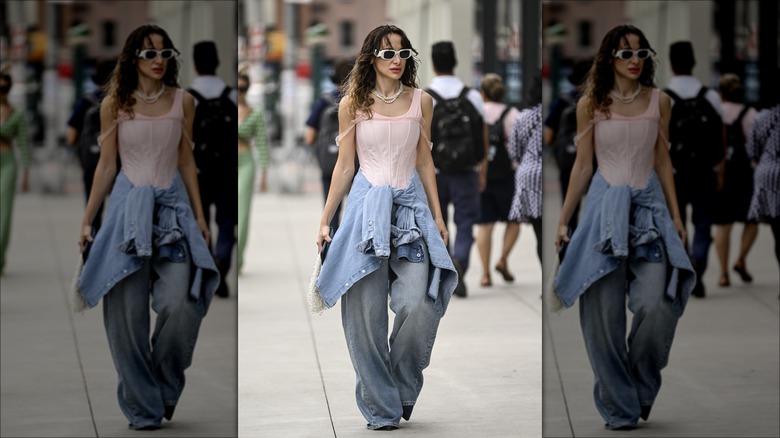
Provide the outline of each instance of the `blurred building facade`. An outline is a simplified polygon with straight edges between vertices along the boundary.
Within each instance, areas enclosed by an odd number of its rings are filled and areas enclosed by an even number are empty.
[[[656,83],[660,87],[666,86],[672,75],[668,59],[669,46],[676,41],[686,40],[692,42],[697,62],[693,73],[704,85],[716,87],[722,72],[734,72],[742,78],[746,89],[746,99],[752,103],[758,103],[765,91],[769,94],[776,92],[776,73],[778,66],[778,23],[777,2],[753,0],[719,0],[686,2],[665,0],[641,1],[608,0],[604,1],[542,0],[542,26],[545,30],[544,65],[549,91],[546,98],[565,87],[566,70],[571,63],[594,56],[603,37],[614,26],[625,23],[633,24],[642,30],[657,53]]]
[[[186,88],[195,76],[192,60],[192,44],[202,40],[215,40],[222,60],[218,73],[229,84],[235,83],[237,61],[236,48],[237,1],[230,0],[215,2],[203,0],[170,1],[150,0],[119,1],[113,0],[89,0],[54,1],[40,0],[18,1],[1,0],[0,5],[0,49],[2,53],[3,69],[13,73],[15,84],[12,94],[14,104],[26,106],[32,122],[31,133],[35,144],[41,145],[47,135],[46,145],[50,147],[64,134],[71,107],[82,92],[91,89],[90,73],[96,62],[118,56],[128,35],[140,25],[151,23],[159,25],[166,30],[181,53],[180,84]]]

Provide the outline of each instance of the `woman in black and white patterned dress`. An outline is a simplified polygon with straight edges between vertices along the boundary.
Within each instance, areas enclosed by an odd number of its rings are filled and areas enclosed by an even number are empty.
[[[541,251],[542,177],[542,106],[537,99],[532,107],[521,111],[516,117],[510,137],[509,154],[512,159],[519,164],[515,171],[515,192],[509,217],[510,220],[525,223],[530,223],[533,227],[537,241],[537,253],[541,263],[542,258]]]
[[[757,164],[754,171],[754,188],[753,195],[748,213],[748,219],[770,224],[775,241],[775,255],[780,265],[780,103],[762,111],[755,118],[747,143],[748,156]]]

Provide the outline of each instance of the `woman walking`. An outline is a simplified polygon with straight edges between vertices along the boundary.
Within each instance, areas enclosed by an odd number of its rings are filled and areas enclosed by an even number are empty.
[[[508,269],[507,259],[519,236],[521,224],[509,219],[513,196],[515,192],[514,169],[512,161],[509,156],[508,145],[513,123],[518,113],[517,109],[502,103],[505,92],[503,81],[500,76],[494,73],[489,73],[483,76],[481,83],[482,96],[485,103],[485,123],[490,126],[490,154],[488,164],[486,189],[481,193],[481,210],[476,241],[483,269],[481,286],[488,287],[492,285],[490,273],[490,257],[492,242],[492,233],[496,221],[506,222],[502,244],[501,255],[495,266],[495,270],[500,273],[506,282],[514,282],[514,277]]]
[[[780,266],[780,97],[776,93],[771,99],[771,106],[761,111],[756,117],[747,142],[747,150],[749,158],[756,164],[754,172],[754,187],[753,194],[748,212],[748,219],[769,224],[774,238],[774,249],[779,268]]]
[[[267,185],[268,154],[263,113],[250,107],[246,101],[246,96],[249,86],[249,77],[243,74],[238,77],[238,225],[238,272],[241,273],[243,265],[243,256],[246,246],[249,224],[249,215],[251,208],[251,202],[256,169],[254,159],[250,148],[253,143],[258,152],[261,172],[260,181],[260,192],[266,192]]]
[[[112,357],[118,373],[118,402],[132,429],[158,429],[163,418],[170,420],[184,387],[185,371],[190,365],[201,322],[206,313],[219,281],[219,275],[207,246],[208,230],[202,211],[192,150],[191,134],[194,112],[194,98],[178,87],[177,50],[164,30],[154,25],[144,25],[133,31],[127,39],[111,79],[108,92],[101,105],[100,156],[92,189],[83,218],[79,244],[83,252],[90,243],[92,247],[77,285],[88,307],[94,307],[102,298],[104,323]],[[110,190],[108,210],[102,226],[93,241],[91,225],[97,208]],[[157,316],[150,343],[150,302]],[[116,165],[117,152],[123,165],[117,176]]]
[[[2,276],[6,261],[5,255],[9,244],[13,204],[17,180],[17,164],[13,149],[14,143],[19,150],[21,162],[23,169],[21,191],[26,193],[29,189],[29,176],[30,154],[28,143],[28,136],[24,111],[17,109],[10,105],[8,97],[12,84],[12,79],[10,75],[4,73],[0,75],[0,276]]]
[[[448,236],[439,205],[429,138],[433,99],[417,87],[415,50],[404,32],[396,26],[383,25],[370,32],[365,39],[347,83],[345,95],[339,106],[339,154],[316,240],[319,251],[326,241],[330,246],[317,283],[318,291],[327,307],[331,307],[341,298],[342,321],[348,348],[357,377],[356,399],[358,407],[372,430],[398,429],[401,418],[409,420],[423,384],[422,372],[428,365],[440,318],[444,313],[458,278],[445,244]],[[351,185],[344,220],[331,240],[329,226],[336,209]],[[388,344],[388,297],[389,305],[395,316]],[[354,153],[359,158],[360,172],[355,176]]]
[[[515,119],[510,137],[509,155],[515,162],[519,163],[515,172],[515,192],[509,216],[510,220],[520,223],[528,223],[532,225],[537,242],[536,252],[541,264],[542,260],[542,124],[541,83],[538,77],[533,81],[528,94],[528,108],[519,113]]]
[[[581,329],[594,375],[594,402],[608,429],[635,429],[640,418],[646,420],[660,388],[662,370],[667,364],[676,326],[695,282],[695,274],[684,248],[685,233],[677,205],[667,141],[671,102],[669,97],[655,88],[653,51],[643,33],[634,26],[622,25],[613,29],[604,37],[589,74],[584,93],[577,106],[578,133],[575,139],[577,153],[555,240],[556,250],[567,242],[568,248],[555,281],[555,289],[563,304],[569,308],[579,297]],[[587,189],[587,195],[580,223],[570,239],[567,224],[575,206]],[[626,299],[633,314],[631,330],[626,340]],[[595,152],[598,169],[594,176],[592,160]]]
[[[747,215],[753,190],[753,170],[746,149],[746,142],[757,111],[743,103],[743,87],[738,76],[729,72],[720,79],[719,90],[723,106],[723,121],[726,128],[728,144],[724,169],[722,169],[723,183],[718,193],[713,222],[715,226],[715,243],[720,266],[719,287],[730,287],[728,264],[731,230],[734,222],[743,222],[744,226],[742,231],[739,255],[732,269],[739,274],[742,280],[747,283],[752,282],[752,277],[747,270],[746,258],[758,234],[758,223],[747,219]]]

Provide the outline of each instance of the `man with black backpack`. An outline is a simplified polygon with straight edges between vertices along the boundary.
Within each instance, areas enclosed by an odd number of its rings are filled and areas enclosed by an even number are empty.
[[[68,121],[67,140],[68,144],[76,148],[83,173],[83,180],[85,192],[85,200],[89,199],[95,173],[100,154],[98,139],[101,130],[100,119],[100,105],[105,94],[103,88],[110,77],[116,64],[116,60],[107,60],[97,64],[95,71],[91,78],[93,82],[97,87],[94,91],[87,92],[75,103],[71,116]],[[100,228],[102,221],[103,204],[101,204],[95,216],[92,226],[96,232]]]
[[[237,92],[215,74],[219,63],[215,42],[205,41],[194,44],[193,57],[197,76],[188,90],[195,98],[196,106],[193,125],[194,156],[198,171],[198,181],[202,205],[207,223],[211,224],[210,206],[214,205],[216,209],[215,219],[218,230],[216,246],[213,250],[215,260],[221,279],[216,295],[223,298],[229,295],[225,279],[230,268],[233,248],[236,241],[237,209],[237,120]]]
[[[711,229],[718,188],[717,168],[723,165],[725,154],[724,132],[721,103],[717,92],[704,86],[691,74],[695,63],[693,48],[690,42],[682,41],[670,45],[670,63],[674,75],[665,91],[672,99],[672,110],[669,129],[670,155],[673,164],[676,193],[682,220],[686,223],[686,206],[691,204],[694,231],[690,254],[697,277],[697,282],[692,292],[694,296],[701,298],[705,296],[703,276],[706,269],[709,249],[712,242]]]
[[[338,157],[338,149],[335,140],[339,132],[338,111],[339,103],[343,94],[345,82],[353,67],[355,59],[341,59],[335,63],[333,73],[329,79],[338,87],[330,92],[323,93],[313,104],[311,112],[306,122],[306,127],[304,139],[307,144],[315,148],[319,166],[322,172],[321,176],[324,200],[327,200],[332,178],[333,171]],[[338,205],[330,225],[335,232],[340,223],[341,204]]]
[[[480,219],[480,194],[486,188],[489,150],[488,129],[484,122],[485,116],[484,103],[479,91],[468,87],[453,73],[457,63],[454,45],[449,40],[432,44],[431,53],[435,77],[426,90],[434,99],[431,131],[433,147],[432,155],[436,171],[438,194],[444,222],[448,224],[448,206],[451,202],[454,207],[454,221],[457,228],[454,246],[452,250],[453,262],[458,272],[460,280],[454,294],[460,297],[466,297],[465,274],[469,266],[469,255],[474,242],[473,227]]]
[[[576,109],[577,103],[581,95],[580,86],[587,75],[594,60],[590,59],[575,63],[567,79],[574,88],[559,95],[551,104],[549,113],[544,122],[543,137],[543,143],[554,148],[554,154],[559,170],[559,177],[562,203],[566,196],[571,173],[576,156],[576,147],[574,141],[577,131]],[[577,228],[580,204],[578,203],[573,212],[568,225],[572,231]]]

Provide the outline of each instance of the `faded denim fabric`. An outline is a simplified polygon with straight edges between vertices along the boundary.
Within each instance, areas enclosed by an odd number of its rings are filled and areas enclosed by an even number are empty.
[[[457,284],[458,277],[450,256],[432,218],[423,186],[415,170],[406,189],[397,189],[387,185],[373,187],[359,171],[353,181],[343,221],[333,238],[328,254],[316,283],[318,291],[328,307],[332,307],[356,282],[378,269],[381,260],[390,257],[391,245],[397,248],[399,254],[412,260],[423,256],[422,247],[418,242],[420,237],[425,241],[433,269],[429,269],[426,293],[435,301],[442,300],[442,309],[445,309]]]
[[[199,310],[196,302],[190,299],[188,281],[190,277],[191,267],[187,245],[183,239],[174,245],[165,247],[176,251],[158,251],[150,258],[144,260],[140,269],[117,284],[103,299],[103,319],[112,356],[118,375],[117,396],[120,408],[130,422],[129,427],[135,429],[160,425],[166,410],[176,406],[185,384],[185,371],[192,363],[193,354],[203,316]],[[151,341],[149,336],[152,323],[149,310],[150,304],[156,315]]]
[[[600,173],[596,172],[591,182],[580,223],[572,236],[554,284],[555,290],[564,305],[568,308],[595,282],[617,269],[619,264],[629,255],[629,246],[633,252],[650,260],[660,259],[659,251],[666,249],[666,258],[671,266],[666,276],[665,296],[675,303],[676,312],[681,315],[696,281],[696,276],[686,251],[669,214],[664,194],[655,172],[651,173],[647,185],[641,189],[632,188],[628,185],[610,186]]]
[[[594,375],[593,398],[598,411],[606,422],[606,428],[635,427],[643,410],[651,408],[661,387],[661,371],[667,364],[679,317],[675,301],[667,299],[664,284],[668,271],[663,248],[659,248],[660,259],[650,259],[634,254],[620,260],[618,268],[594,283],[579,299],[580,323],[587,352]],[[627,337],[626,316],[626,301],[633,316],[630,330]]]
[[[168,189],[161,189],[148,185],[135,187],[122,171],[115,180],[113,189],[108,201],[108,210],[102,226],[95,237],[89,257],[85,263],[77,285],[89,308],[93,307],[120,281],[139,270],[144,262],[151,257],[155,249],[165,252],[172,250],[166,248],[182,238],[186,240],[194,267],[189,280],[189,297],[197,303],[199,311],[205,315],[219,281],[219,275],[212,256],[201,234],[190,205],[186,189],[177,171]]]
[[[368,422],[367,427],[373,429],[389,426],[397,427],[404,413],[411,413],[423,386],[423,371],[429,364],[439,322],[443,312],[442,300],[434,301],[426,295],[426,282],[431,266],[425,257],[426,249],[423,243],[420,253],[424,256],[416,260],[408,260],[393,246],[390,258],[381,258],[379,268],[355,284],[341,299],[342,322],[352,363],[356,373],[356,401],[359,409]],[[389,306],[394,314],[390,336],[388,341],[388,296],[390,300]]]

